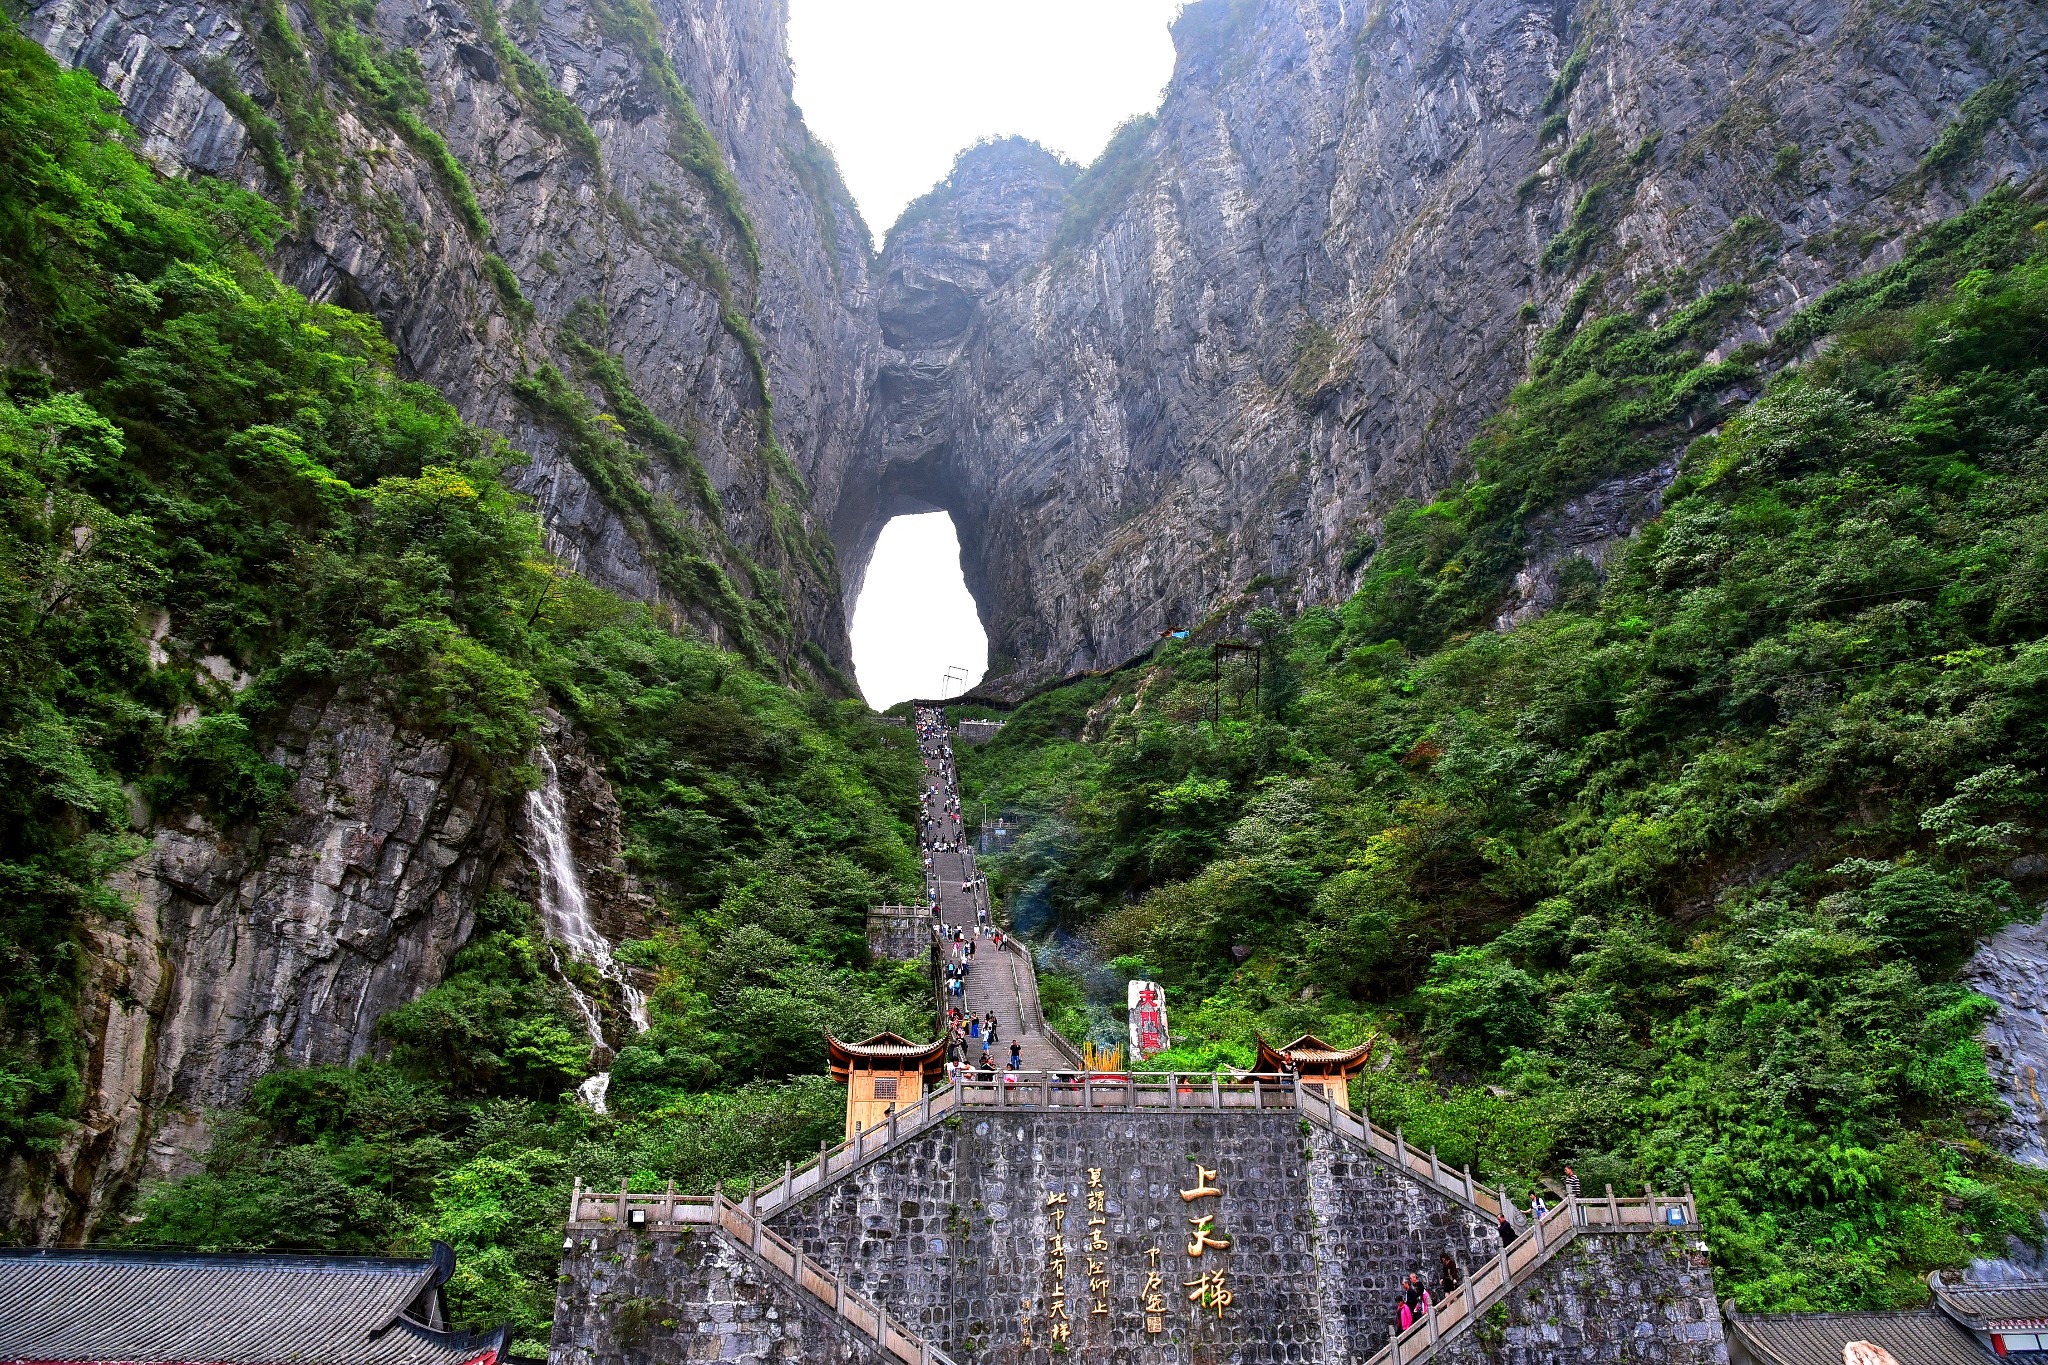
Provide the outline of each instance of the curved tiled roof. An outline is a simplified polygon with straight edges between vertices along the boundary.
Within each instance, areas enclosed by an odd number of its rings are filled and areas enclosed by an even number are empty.
[[[927,1044],[913,1043],[891,1032],[878,1033],[859,1043],[846,1043],[827,1032],[826,1040],[832,1075],[844,1084],[855,1061],[887,1062],[904,1071],[919,1070],[929,1076],[937,1076],[943,1071],[946,1042],[943,1038]]]
[[[1936,1271],[1929,1275],[1929,1283],[1939,1307],[1951,1317],[1973,1329],[1986,1330],[1999,1323],[2048,1323],[2048,1281],[2032,1280],[1977,1284],[1950,1277],[1956,1273]]]
[[[1971,1333],[1932,1309],[1885,1312],[1743,1314],[1730,1307],[1724,1314],[1734,1346],[1731,1356],[1746,1356],[1757,1365],[1844,1365],[1844,1347],[1857,1340],[1884,1347],[1900,1365],[1992,1365],[1992,1358]]]
[[[1337,1050],[1312,1034],[1304,1034],[1291,1042],[1276,1048],[1261,1037],[1257,1039],[1260,1071],[1278,1071],[1290,1058],[1299,1068],[1313,1068],[1319,1071],[1344,1071],[1347,1075],[1361,1066],[1370,1055],[1376,1039],[1372,1038],[1354,1048]]]
[[[435,1262],[425,1260],[315,1255],[233,1255],[134,1250],[38,1249],[0,1249],[0,1360],[19,1361],[210,1365],[493,1365],[504,1355],[507,1328],[477,1334],[435,1330],[400,1315],[438,1286]]]

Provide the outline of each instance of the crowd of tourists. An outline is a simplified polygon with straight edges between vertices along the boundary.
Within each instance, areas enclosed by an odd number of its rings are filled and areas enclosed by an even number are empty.
[[[987,880],[963,863],[960,894],[973,898],[976,922],[970,926],[943,922],[938,855],[964,853],[960,799],[943,777],[953,758],[952,746],[942,723],[921,712],[916,721],[918,744],[931,776],[923,795],[921,839],[933,933],[941,951],[942,971],[941,991],[946,1000],[947,1074],[993,1079],[1000,1070],[1013,1082],[1023,1066],[1021,1043],[1013,1039],[1003,1051],[1003,1024],[994,1008],[976,1012],[967,1008],[965,999],[979,950],[984,944],[1001,952],[1006,934],[992,922],[987,899]]]
[[[1433,1289],[1428,1278],[1422,1272],[1412,1272],[1403,1277],[1398,1286],[1394,1303],[1393,1324],[1401,1331],[1406,1331],[1449,1300],[1452,1292],[1463,1283],[1463,1273],[1450,1251],[1441,1254]]]

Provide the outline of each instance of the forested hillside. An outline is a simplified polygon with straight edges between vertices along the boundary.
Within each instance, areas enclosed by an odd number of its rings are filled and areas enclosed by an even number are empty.
[[[1065,990],[1064,1024],[1120,1038],[1121,980],[1141,972],[1167,983],[1177,1045],[1156,1067],[1250,1065],[1255,1030],[1278,1042],[1311,1028],[1338,1045],[1381,1032],[1383,1067],[1355,1083],[1379,1123],[1525,1193],[1572,1162],[1589,1187],[1696,1189],[1724,1293],[1751,1310],[1918,1304],[1927,1270],[2039,1241],[2048,1174],[2011,1163],[1984,1139],[2001,1116],[1975,1032],[1991,1006],[1955,978],[1980,935],[2039,908],[2048,680],[2048,221],[2037,190],[1997,193],[1919,240],[1898,263],[1826,294],[1765,344],[1715,351],[1734,290],[1650,289],[1620,312],[1576,306],[1537,346],[1531,375],[1473,446],[1473,478],[1435,503],[1397,508],[1343,605],[1292,610],[1267,587],[1135,667],[1039,695],[962,766],[972,817],[1009,816],[1011,851],[988,862],[1020,928],[1048,933],[1078,978]],[[1683,452],[1660,516],[1606,566],[1566,559],[1556,607],[1511,631],[1494,628],[1539,520],[1601,481],[1652,470]],[[1206,641],[1242,634],[1257,645],[1262,681],[1234,654],[1220,686]]]
[[[260,199],[209,180],[166,180],[144,165],[96,84],[10,32],[0,35],[0,330],[7,366],[0,402],[0,1068],[0,1154],[10,1165],[61,1146],[80,1118],[84,1042],[76,1010],[94,928],[132,914],[105,879],[146,848],[145,825],[197,820],[224,842],[278,821],[291,774],[265,758],[268,735],[306,697],[352,695],[416,733],[444,738],[508,794],[530,788],[543,706],[565,715],[603,763],[625,815],[628,862],[653,901],[654,934],[627,954],[652,976],[652,1027],[616,1059],[609,1119],[576,1105],[572,1091],[597,1061],[530,903],[494,890],[446,980],[378,1024],[383,1061],[271,1073],[239,1114],[218,1115],[206,1170],[148,1194],[123,1238],[201,1247],[415,1249],[440,1236],[463,1252],[453,1299],[464,1322],[515,1321],[530,1353],[543,1353],[563,1207],[571,1180],[679,1173],[696,1187],[776,1166],[837,1130],[839,1098],[821,1071],[818,1031],[928,1028],[923,978],[867,971],[863,909],[912,894],[918,766],[908,732],[877,727],[863,705],[761,679],[740,658],[678,636],[549,559],[535,519],[501,481],[520,455],[459,419],[432,389],[399,381],[376,323],[285,289],[261,263],[278,218]],[[572,961],[586,991],[603,984]]]

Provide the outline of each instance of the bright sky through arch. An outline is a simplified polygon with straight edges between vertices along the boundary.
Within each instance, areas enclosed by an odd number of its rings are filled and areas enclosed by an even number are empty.
[[[873,554],[851,627],[855,672],[866,701],[878,711],[905,699],[938,697],[947,668],[957,666],[967,670],[967,687],[979,681],[987,667],[987,641],[961,574],[957,536],[950,516],[942,512],[897,517],[884,526]]]
[[[946,176],[957,153],[984,136],[1023,135],[1082,164],[1092,161],[1124,118],[1154,111],[1173,67],[1167,25],[1184,0],[790,0],[790,44],[795,73],[795,97],[813,134],[829,144],[878,243],[905,205]]]

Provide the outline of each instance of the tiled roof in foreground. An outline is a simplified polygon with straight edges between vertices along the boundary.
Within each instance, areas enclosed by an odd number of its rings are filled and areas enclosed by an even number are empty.
[[[2000,1282],[1970,1283],[1955,1271],[1937,1272],[1930,1275],[1929,1282],[1939,1306],[1959,1321],[1978,1330],[1989,1330],[1999,1324],[2048,1324],[2048,1280],[2011,1280]]]
[[[1758,1314],[1739,1313],[1730,1308],[1725,1314],[1731,1339],[1731,1357],[1753,1361],[1757,1365],[1844,1365],[1844,1346],[1860,1340],[1885,1348],[1900,1365],[1992,1365],[1993,1359],[1970,1332],[1932,1308],[1890,1312]]]
[[[405,1315],[409,1307],[432,1303],[440,1280],[430,1260],[319,1255],[234,1255],[155,1250],[0,1249],[0,1361],[125,1362],[131,1365],[429,1365],[494,1365],[505,1355],[506,1328],[477,1334],[434,1329]]]

